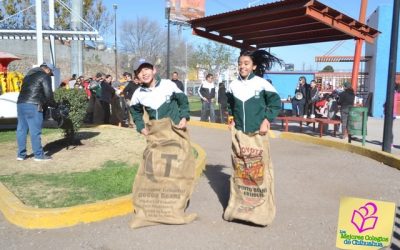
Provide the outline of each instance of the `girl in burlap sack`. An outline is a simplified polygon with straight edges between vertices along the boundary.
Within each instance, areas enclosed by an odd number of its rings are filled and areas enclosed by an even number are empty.
[[[274,62],[281,64],[281,60],[275,57],[263,50],[258,50],[253,52],[243,52],[238,59],[238,66],[239,74],[238,79],[232,82],[227,89],[229,112],[233,118],[230,122],[230,126],[232,135],[232,161],[234,173],[232,175],[230,181],[230,197],[228,205],[224,213],[224,219],[229,221],[236,220],[247,221],[259,225],[266,226],[272,223],[275,216],[274,179],[273,170],[270,155],[269,143],[267,134],[270,128],[270,123],[278,114],[281,108],[281,103],[280,98],[272,84],[266,80],[262,78],[265,71],[270,69]]]
[[[135,71],[142,85],[132,96],[130,107],[137,131],[146,137],[147,145],[143,155],[143,159],[134,181],[133,190],[134,216],[130,227],[135,228],[159,224],[183,224],[191,222],[196,218],[196,214],[184,214],[185,210],[194,187],[195,165],[189,138],[186,128],[186,124],[189,119],[189,111],[188,100],[185,94],[170,80],[156,78],[156,70],[151,63],[142,62]],[[145,124],[143,117],[145,110],[148,115],[149,122]]]

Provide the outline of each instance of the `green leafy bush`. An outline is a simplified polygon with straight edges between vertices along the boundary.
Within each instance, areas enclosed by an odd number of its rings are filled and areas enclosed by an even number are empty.
[[[86,114],[87,104],[87,95],[83,89],[70,89],[58,88],[54,93],[54,97],[57,103],[66,105],[69,109],[69,113],[68,118],[64,121],[64,125],[62,127],[65,137],[71,141],[74,139],[75,134],[81,126],[84,118]]]

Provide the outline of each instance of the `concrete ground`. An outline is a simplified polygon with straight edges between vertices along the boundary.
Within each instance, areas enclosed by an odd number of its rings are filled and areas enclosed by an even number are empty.
[[[382,145],[384,129],[384,120],[376,118],[368,117],[367,132],[365,147],[370,148],[377,151],[382,151]],[[400,119],[395,119],[393,122],[393,145],[391,149],[391,153],[395,155],[400,155]],[[332,133],[333,131],[333,125],[330,125],[328,133],[324,134],[323,138],[332,140],[336,141],[347,142],[347,140],[340,139],[341,132],[338,132],[336,137],[333,137]],[[303,132],[317,137],[319,136],[319,131],[317,127],[315,132],[312,131],[312,127],[311,125],[307,127],[303,125]],[[289,132],[294,132],[299,133],[299,123],[289,123]],[[353,136],[352,144],[362,146],[362,136]],[[275,122],[272,128],[278,131],[281,130],[281,122]]]
[[[190,224],[179,226],[163,225],[133,230],[129,228],[130,215],[90,224],[83,224],[68,228],[49,230],[30,230],[19,228],[11,224],[0,214],[0,249],[185,249],[335,249],[336,232],[340,197],[349,196],[395,202],[399,207],[400,201],[400,171],[359,155],[321,146],[276,138],[271,140],[271,151],[275,172],[277,215],[272,225],[264,228],[238,223],[227,222],[222,219],[222,214],[229,198],[229,177],[231,173],[230,156],[230,137],[228,131],[198,127],[189,127],[192,140],[204,148],[208,156],[206,172],[199,180],[191,199],[189,211],[198,213],[199,219]],[[379,150],[383,129],[381,120],[369,119],[367,146]],[[395,147],[392,154],[400,155],[399,120],[395,124]],[[400,212],[398,207],[395,238],[393,248],[400,246]],[[323,138],[339,140],[328,135]],[[281,133],[275,129],[275,134]]]

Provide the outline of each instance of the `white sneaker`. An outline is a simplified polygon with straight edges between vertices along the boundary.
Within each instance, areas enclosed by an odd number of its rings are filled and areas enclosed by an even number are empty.
[[[17,161],[23,161],[27,158],[18,157],[17,156]]]
[[[311,118],[315,118],[315,115],[313,114],[309,117]]]
[[[303,118],[307,118],[307,115],[303,115]]]
[[[44,154],[43,158],[34,158],[34,161],[48,161],[52,160],[52,157],[45,155]]]

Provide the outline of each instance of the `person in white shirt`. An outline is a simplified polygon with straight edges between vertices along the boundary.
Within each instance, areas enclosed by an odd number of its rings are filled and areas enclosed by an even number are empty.
[[[198,93],[201,99],[202,103],[201,117],[201,121],[206,121],[215,122],[215,111],[213,103],[215,100],[215,86],[213,80],[214,80],[213,75],[209,73],[206,77],[206,81],[203,82],[198,90]]]

